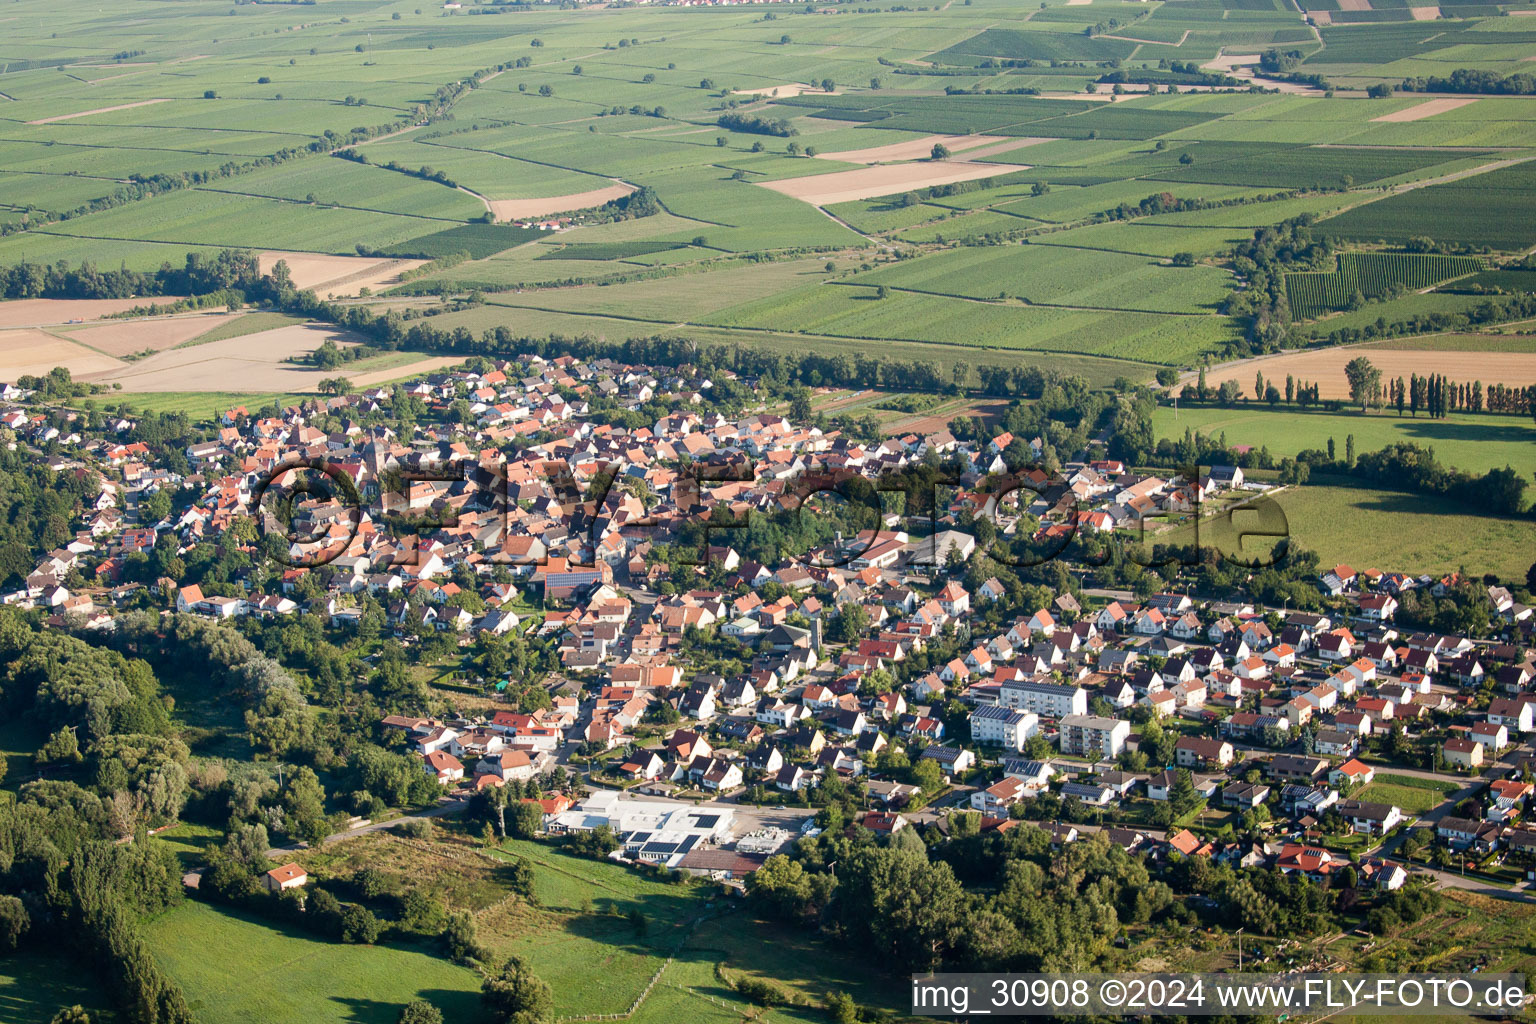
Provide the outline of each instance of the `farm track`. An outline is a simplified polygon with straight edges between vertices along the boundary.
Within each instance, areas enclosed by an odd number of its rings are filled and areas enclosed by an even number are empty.
[[[433,216],[424,214],[414,214],[319,200],[313,204],[306,200],[239,191],[234,189],[222,189],[203,186],[193,191],[215,193],[293,205],[354,210],[388,216],[413,218],[462,225],[464,221],[454,218]]]
[[[1202,313],[1144,309],[1140,308],[1088,306],[1034,301],[1015,296],[1006,301],[921,289],[908,286],[888,285],[888,290],[1007,308],[1034,308],[1061,309],[1088,312],[1122,312],[1161,316],[1184,317],[1221,317],[1219,313]],[[869,285],[838,281],[826,283],[833,286],[852,287],[872,287]]]

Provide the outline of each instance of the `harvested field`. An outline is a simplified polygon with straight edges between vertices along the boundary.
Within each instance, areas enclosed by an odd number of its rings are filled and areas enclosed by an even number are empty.
[[[328,339],[347,346],[361,340],[348,332],[309,324],[280,328],[184,348],[163,351],[128,365],[116,364],[87,376],[94,383],[121,383],[125,392],[252,391],[301,392],[317,390],[320,381],[339,373],[286,362],[289,358],[307,355]]]
[[[1442,374],[1456,381],[1482,380],[1485,384],[1495,382],[1514,387],[1536,385],[1536,352],[1480,352],[1390,349],[1366,345],[1338,347],[1323,350],[1285,353],[1248,360],[1212,369],[1208,374],[1208,382],[1214,387],[1229,379],[1251,389],[1256,369],[1268,379],[1283,381],[1286,375],[1318,384],[1322,399],[1349,399],[1349,393],[1343,367],[1353,358],[1365,356],[1380,370],[1384,379],[1400,376]]]
[[[127,311],[149,303],[175,303],[181,296],[158,296],[153,298],[102,299],[21,299],[0,302],[0,329],[57,325],[92,320],[108,315]]]
[[[555,197],[508,200],[484,200],[488,208],[498,221],[509,221],[527,218],[536,218],[558,213],[598,206],[636,191],[636,187],[620,182],[601,189]]]
[[[259,254],[259,265],[262,273],[269,273],[278,261],[286,261],[294,285],[301,289],[312,289],[323,297],[349,297],[358,295],[363,286],[374,289],[382,285],[396,283],[403,272],[422,265],[423,260],[389,259],[270,251]]]
[[[56,337],[39,330],[24,329],[0,332],[0,379],[12,381],[21,376],[45,374],[56,366],[66,366],[76,378],[89,373],[108,372],[123,365],[117,360],[84,347],[68,340]]]
[[[736,89],[733,94],[744,95],[771,96],[777,98],[790,98],[809,92],[813,92],[823,95],[839,95],[836,90],[830,93],[823,92],[819,86],[800,83],[786,83],[781,85],[760,87],[749,89]]]
[[[177,346],[208,331],[239,318],[239,314],[218,313],[122,321],[60,332],[83,345],[109,356],[119,358],[148,350],[157,351]]]
[[[878,197],[918,188],[1003,175],[1013,170],[1027,169],[1027,165],[987,164],[958,161],[874,165],[860,169],[792,179],[759,183],[764,187],[818,206]]]
[[[979,417],[991,424],[1000,420],[1008,405],[1007,399],[977,399],[958,406],[951,406],[947,404],[923,414],[905,415],[882,424],[882,431],[893,438],[909,434],[923,435],[946,429],[949,422],[958,417],[974,418]]]
[[[929,157],[935,144],[944,144],[952,153],[998,143],[1009,143],[1017,146],[1022,140],[982,135],[931,135],[923,138],[881,146],[833,153],[819,153],[817,158],[849,163],[878,164],[925,159]]]
[[[353,375],[349,377],[355,386],[366,387],[434,372],[463,362],[462,357],[440,357],[425,358],[383,370]]]
[[[1345,11],[1366,11],[1372,9],[1369,0],[1338,0],[1339,9]]]
[[[1409,9],[1415,21],[1426,21],[1437,20],[1440,16],[1440,9],[1437,5],[1433,7],[1413,7]]]
[[[127,109],[168,102],[171,98],[156,98],[83,111],[75,113],[52,116],[27,122],[32,125],[40,125],[80,118]]]
[[[1415,121],[1460,108],[1477,102],[1477,98],[1445,98],[1431,100],[1372,119],[1375,123],[1398,123]]]

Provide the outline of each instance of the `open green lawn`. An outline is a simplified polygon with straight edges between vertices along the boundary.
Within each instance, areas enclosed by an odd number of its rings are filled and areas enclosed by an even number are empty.
[[[1474,574],[1493,572],[1508,581],[1521,581],[1536,555],[1536,520],[1483,517],[1468,505],[1442,498],[1367,488],[1310,485],[1284,490],[1275,499],[1286,515],[1292,544],[1317,552],[1324,566],[1341,563],[1390,571],[1437,573],[1463,568]]]
[[[318,1024],[394,1024],[403,1005],[421,997],[437,1005],[449,1020],[471,1024],[480,1021],[479,978],[473,972],[421,951],[390,946],[356,946],[325,942],[301,931],[225,909],[189,902],[150,921],[143,930],[148,945],[167,974],[180,985],[198,1020],[206,1024],[279,1024],[302,1021]]]
[[[1356,454],[1380,449],[1394,443],[1410,443],[1433,448],[1439,463],[1477,473],[1509,464],[1528,480],[1536,467],[1536,427],[1527,416],[1454,414],[1440,420],[1398,415],[1392,410],[1361,415],[1356,411],[1328,412],[1324,410],[1271,409],[1264,406],[1222,408],[1160,407],[1153,416],[1156,436],[1180,439],[1187,427],[1202,435],[1215,437],[1224,433],[1229,445],[1267,446],[1276,458],[1308,449],[1326,450],[1328,439],[1333,438],[1341,458],[1348,435],[1354,435]]]
[[[22,952],[0,957],[0,1020],[8,1024],[47,1024],[59,1010],[76,1004],[103,1015],[92,1020],[113,1021],[117,1019],[107,1008],[111,1005],[94,980],[94,975],[63,957],[42,955],[34,952]]]
[[[97,399],[98,403],[125,403],[137,412],[184,412],[195,419],[215,417],[231,407],[243,405],[252,412],[269,404],[274,404],[281,408],[307,400],[315,396],[286,393],[210,392],[164,392],[122,393],[115,392]]]
[[[1397,806],[1400,810],[1409,815],[1423,814],[1442,803],[1445,799],[1444,794],[1431,790],[1405,786],[1379,781],[1374,781],[1357,794],[1358,799]]]
[[[195,867],[210,848],[220,846],[224,839],[224,831],[210,826],[187,822],[182,822],[155,835],[154,840],[171,848],[184,868]]]

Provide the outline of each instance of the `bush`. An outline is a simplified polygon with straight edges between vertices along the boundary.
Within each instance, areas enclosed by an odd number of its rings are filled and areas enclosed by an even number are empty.
[[[444,1019],[442,1013],[430,1003],[424,1000],[416,1000],[403,1008],[397,1024],[443,1024]]]
[[[346,907],[342,914],[341,925],[341,937],[344,942],[371,945],[377,942],[381,931],[380,922],[374,914],[361,905],[351,904]]]
[[[744,998],[755,1005],[762,1006],[768,1006],[782,1000],[782,995],[776,987],[763,980],[752,978],[744,978],[738,980],[735,985],[735,991]]]
[[[399,824],[396,828],[404,837],[420,840],[430,839],[433,833],[433,827],[430,821],[423,819],[410,819]]]

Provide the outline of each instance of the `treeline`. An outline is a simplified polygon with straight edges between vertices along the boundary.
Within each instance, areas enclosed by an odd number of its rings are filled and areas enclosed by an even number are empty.
[[[1471,308],[1457,311],[1441,310],[1418,313],[1389,323],[1383,316],[1360,327],[1338,328],[1324,335],[1310,333],[1299,339],[1329,345],[1342,345],[1379,338],[1430,333],[1455,332],[1483,324],[1501,323],[1536,317],[1536,294],[1526,293],[1492,298]]]
[[[38,629],[17,611],[0,609],[0,656],[8,666],[0,682],[0,700],[10,718],[25,721],[35,735],[57,729],[39,748],[37,761],[87,781],[87,786],[60,778],[23,782],[14,800],[0,806],[0,917],[5,923],[0,950],[20,946],[66,952],[100,976],[122,1019],[132,1024],[190,1024],[192,1016],[179,989],[161,971],[136,930],[139,916],[164,910],[182,898],[181,869],[169,847],[149,842],[145,826],[175,813],[186,790],[187,748],[169,737],[168,707],[149,666],[56,631]]]
[[[1240,280],[1222,303],[1221,313],[1248,321],[1246,339],[1267,352],[1296,343],[1290,325],[1291,315],[1283,276],[1287,271],[1323,269],[1331,264],[1335,250],[1331,238],[1314,236],[1312,228],[1315,218],[1309,213],[1257,230],[1252,237],[1233,250],[1233,269]]]
[[[773,119],[738,113],[729,112],[720,115],[717,119],[717,125],[722,128],[739,132],[780,137],[790,137],[800,134],[787,119]]]
[[[253,253],[224,249],[213,257],[190,251],[180,268],[167,262],[155,271],[103,270],[88,261],[72,269],[64,261],[51,265],[25,263],[0,268],[0,299],[47,298],[123,298],[170,294],[200,295],[238,292],[248,296],[264,297],[269,293]]]
[[[1246,87],[1248,83],[1226,74],[1201,70],[1196,62],[1175,62],[1168,62],[1167,69],[1115,70],[1102,76],[1097,80],[1100,84],[1197,85],[1215,88],[1228,87]]]
[[[1424,377],[1414,374],[1407,383],[1400,377],[1389,383],[1389,402],[1395,405],[1400,415],[1406,407],[1415,417],[1422,407],[1431,418],[1443,418],[1451,412],[1463,411],[1472,413],[1491,412],[1536,416],[1536,386],[1514,387],[1494,383],[1485,390],[1480,380],[1469,383],[1452,381],[1439,374]]]
[[[750,900],[765,914],[823,931],[888,964],[892,972],[1003,969],[1050,973],[1106,969],[1116,963],[1117,941],[1127,929],[1150,925],[1172,931],[1192,931],[1211,924],[1242,925],[1273,938],[1294,938],[1333,931],[1338,907],[1358,900],[1275,870],[1214,865],[1207,859],[1174,857],[1158,866],[1120,849],[1099,832],[1053,850],[1049,832],[1030,824],[979,835],[962,823],[955,838],[929,846],[910,828],[882,842],[866,829],[828,831],[796,844],[792,855],[776,855],[746,881]],[[1178,893],[1204,896],[1186,902]]]
[[[1406,92],[1440,92],[1494,95],[1530,95],[1536,92],[1536,76],[1526,73],[1503,75],[1495,71],[1478,69],[1461,68],[1453,71],[1447,76],[1422,76],[1405,78],[1398,88]]]
[[[391,159],[383,164],[377,165],[387,170],[454,188],[458,188],[458,183],[445,172],[425,165],[414,169],[403,165]],[[365,165],[371,165],[366,154],[357,149],[346,149],[336,151],[333,156]]]
[[[464,327],[438,328],[419,315],[410,316],[394,309],[380,314],[364,307],[345,305],[319,299],[311,292],[295,292],[289,287],[281,302],[284,309],[297,315],[331,322],[370,337],[379,348],[431,352],[468,357],[481,356],[499,359],[523,359],[530,355],[552,358],[567,354],[581,358],[606,357],[630,363],[732,371],[744,378],[773,381],[778,387],[795,380],[813,387],[825,385],[872,387],[928,391],[948,391],[954,384],[953,370],[948,374],[937,362],[929,360],[890,360],[869,356],[829,355],[811,351],[793,354],[726,345],[701,346],[687,337],[661,335],[611,342],[591,336],[528,336],[502,326],[477,335]],[[1020,395],[1014,380],[1033,386],[1046,378],[1026,370],[1021,378],[988,376],[987,385],[995,394]],[[965,366],[964,382],[969,382],[970,366]]]
[[[1406,490],[1452,498],[1496,515],[1517,515],[1525,510],[1524,493],[1528,485],[1523,476],[1508,466],[1477,475],[1444,467],[1435,460],[1432,450],[1409,443],[1389,445],[1380,451],[1360,455],[1353,466],[1344,466],[1344,471],[1366,481],[1389,489]],[[1297,458],[1313,462],[1320,452],[1302,452]],[[1340,465],[1336,461],[1326,468],[1337,470]]]

